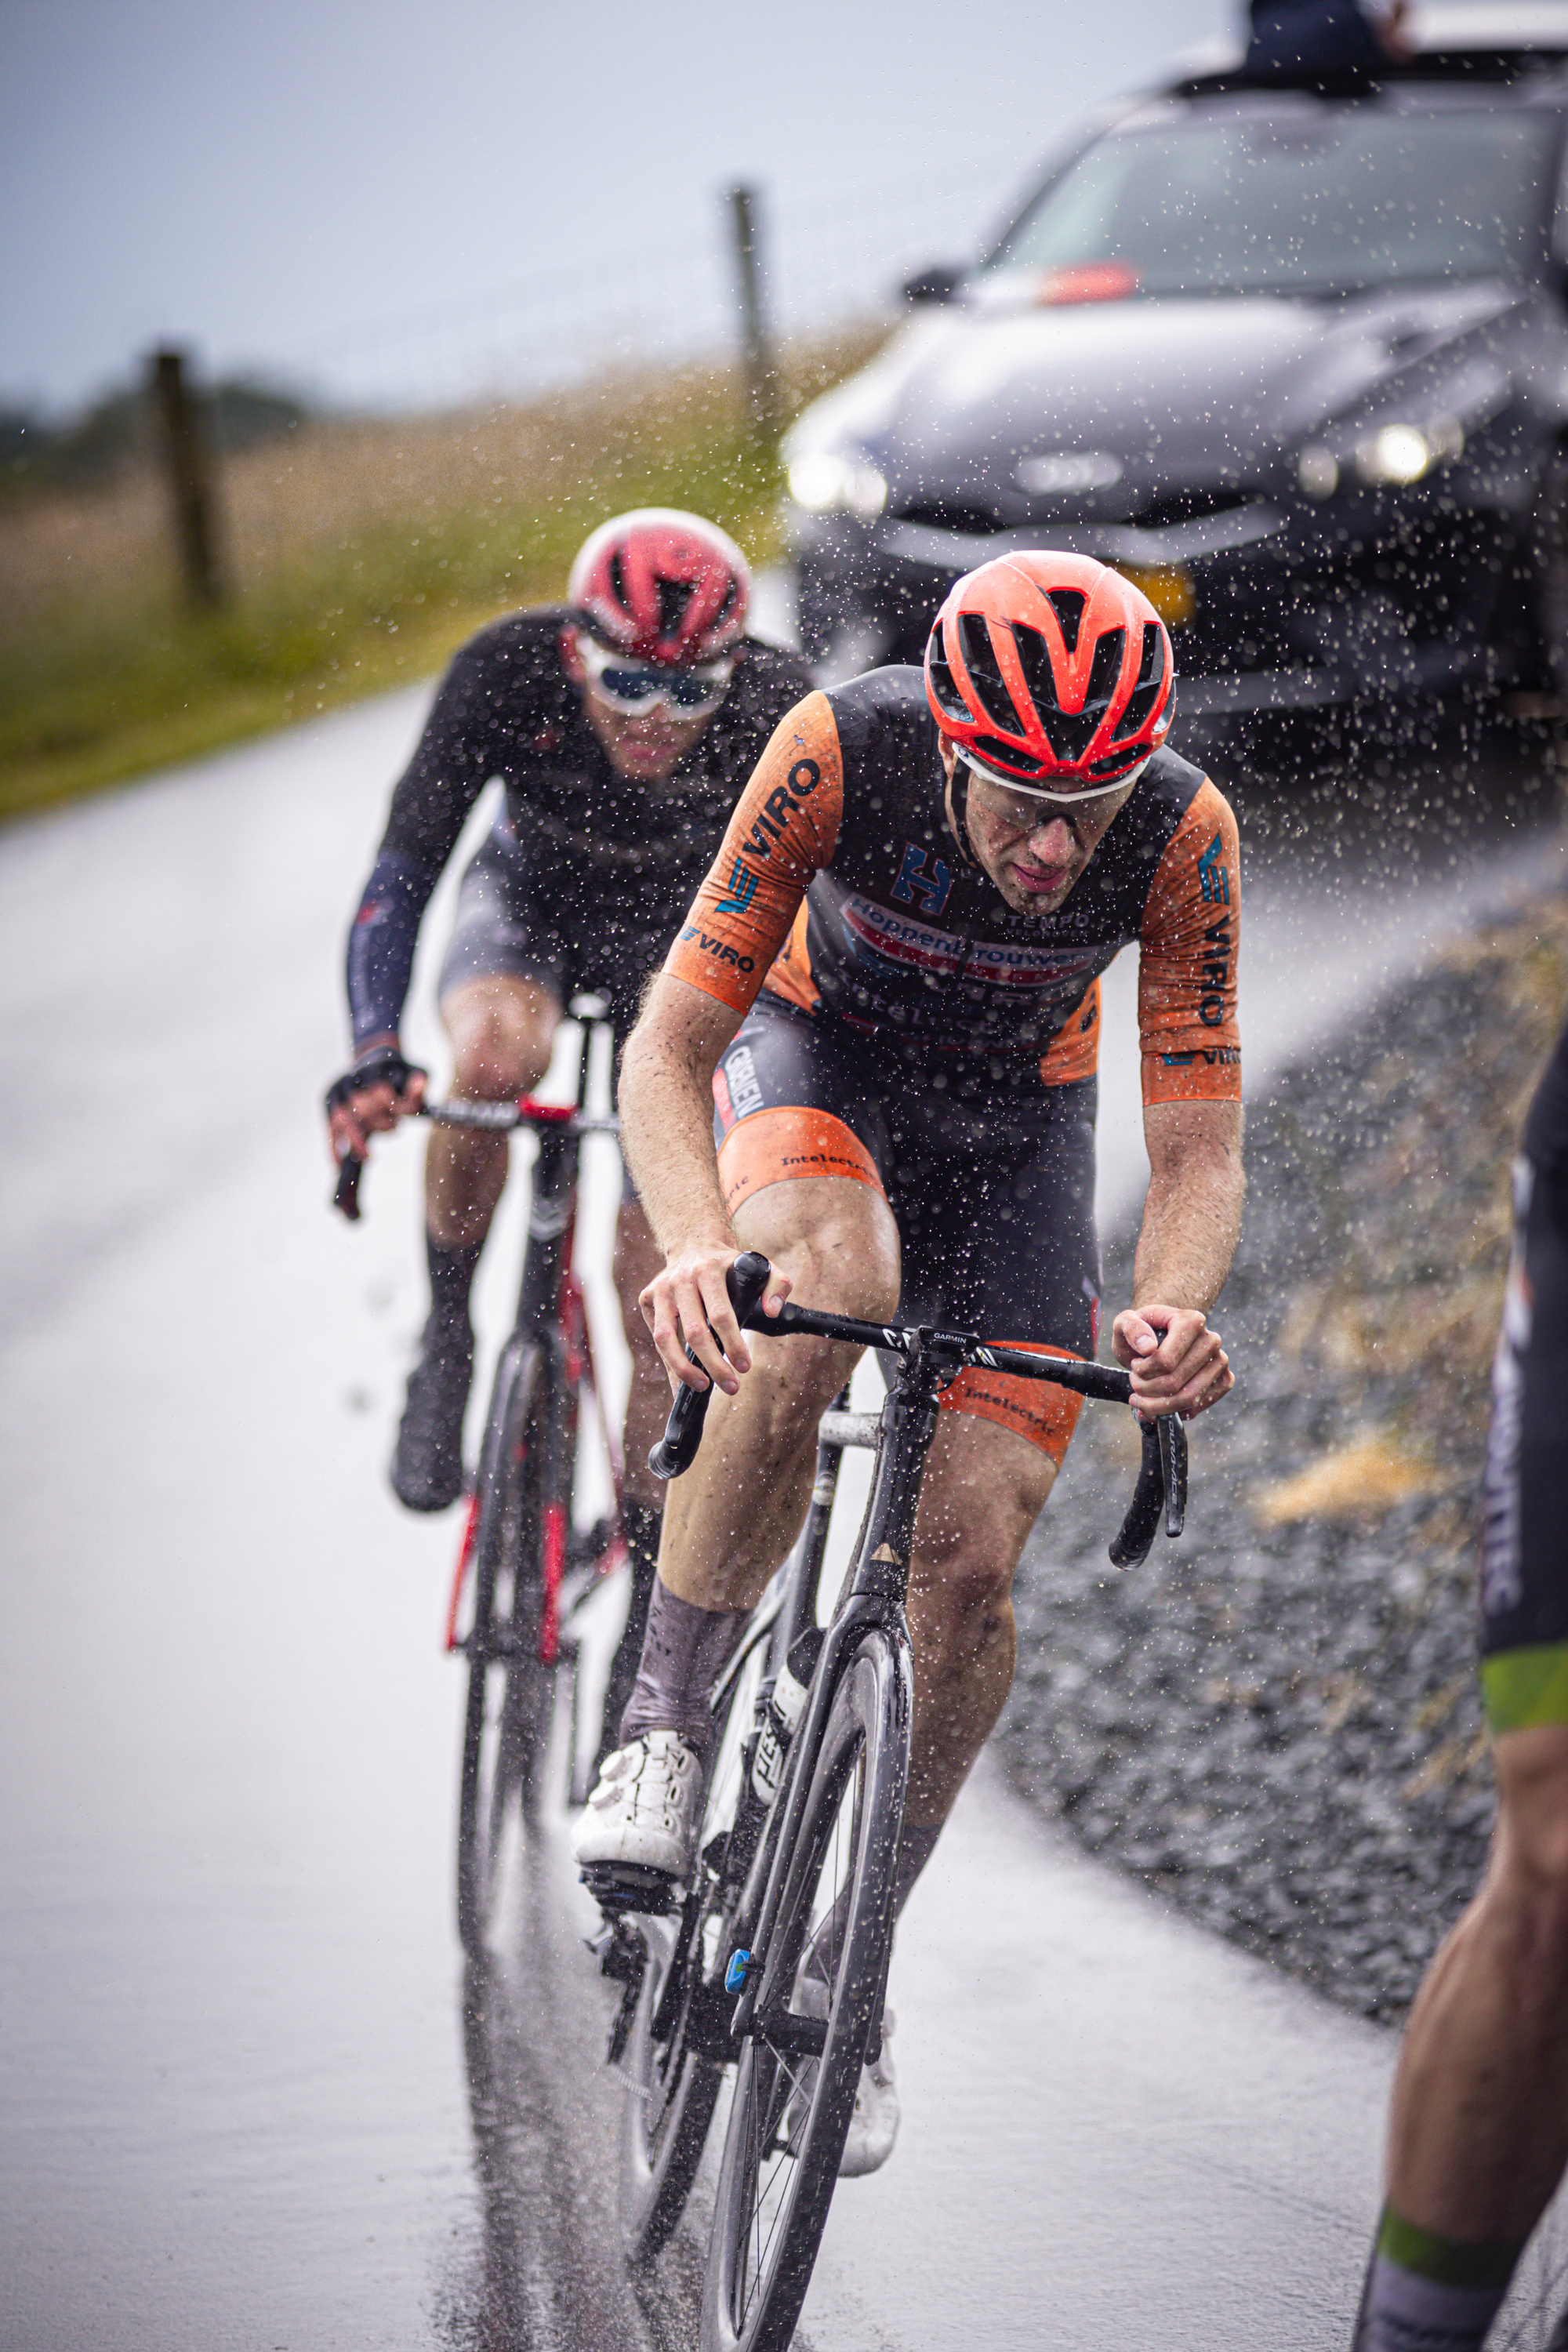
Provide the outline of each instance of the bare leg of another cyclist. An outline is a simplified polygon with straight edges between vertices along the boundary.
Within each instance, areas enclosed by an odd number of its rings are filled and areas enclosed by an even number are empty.
[[[1371,2285],[1393,2309],[1363,2315],[1362,2342],[1369,2352],[1398,2352],[1419,2342],[1423,2352],[1470,2352],[1482,2344],[1521,2250],[1568,2166],[1568,1727],[1558,1725],[1505,1734],[1496,1747],[1501,1808],[1486,1881],[1431,1967],[1407,2027],[1394,2090],[1385,2207]]]
[[[468,1305],[473,1277],[508,1172],[506,1138],[437,1127],[429,1137],[426,1175],[426,1239],[432,1306],[413,1373],[392,1465],[393,1488],[407,1507],[426,1512],[445,1509],[462,1491],[462,1423],[472,1376],[474,1341]],[[454,1055],[453,1093],[465,1100],[504,1100],[538,1085],[547,1068],[560,1007],[552,994],[537,982],[509,974],[474,979],[448,992],[439,1006]]]

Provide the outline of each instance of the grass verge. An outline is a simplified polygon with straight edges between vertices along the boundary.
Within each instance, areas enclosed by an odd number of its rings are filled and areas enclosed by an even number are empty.
[[[161,483],[145,474],[92,498],[39,499],[0,517],[0,817],[11,817],[433,673],[476,627],[500,611],[560,593],[576,545],[605,514],[644,503],[684,507],[719,520],[758,563],[777,555],[777,457],[749,435],[734,373],[715,368],[610,380],[533,404],[415,420],[317,424],[231,462],[221,483],[223,548],[236,593],[222,613],[190,614],[176,595]],[[877,336],[864,330],[792,354],[783,373],[788,415],[868,355]]]

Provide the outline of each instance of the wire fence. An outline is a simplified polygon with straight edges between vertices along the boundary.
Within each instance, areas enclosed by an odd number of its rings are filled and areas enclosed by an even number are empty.
[[[485,398],[526,396],[583,375],[638,363],[728,352],[737,342],[738,290],[730,205],[716,194],[708,239],[670,239],[541,273],[482,298],[465,298],[340,331],[275,352],[274,364],[332,404],[372,409],[428,410]],[[769,326],[777,337],[806,336],[891,309],[902,279],[926,262],[960,260],[980,247],[1026,173],[1030,156],[1025,152],[918,174],[811,203],[769,205],[766,189],[759,191],[763,287]]]

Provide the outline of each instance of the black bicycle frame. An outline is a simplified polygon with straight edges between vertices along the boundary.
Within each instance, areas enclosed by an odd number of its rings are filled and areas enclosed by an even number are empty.
[[[764,1259],[743,1255],[730,1276],[731,1300],[743,1327],[819,1336],[896,1354],[900,1365],[879,1415],[849,1412],[844,1393],[821,1418],[812,1501],[772,1623],[768,1666],[775,1676],[797,1637],[816,1621],[818,1586],[842,1451],[849,1444],[878,1447],[876,1472],[854,1559],[812,1676],[805,1708],[790,1745],[782,1786],[766,1817],[729,1918],[731,1948],[751,1954],[731,2022],[731,2048],[752,2031],[763,1956],[773,1931],[787,1873],[777,1864],[797,1840],[845,1659],[868,1631],[881,1629],[895,1648],[907,1692],[912,1670],[906,1606],[914,1524],[925,1460],[936,1429],[942,1391],[963,1366],[976,1363],[1064,1386],[1079,1393],[1126,1404],[1131,1397],[1129,1374],[1114,1367],[981,1342],[970,1334],[879,1325],[785,1304],[775,1317],[764,1317],[760,1305],[768,1270]],[[1121,1565],[1145,1556],[1163,1509],[1168,1536],[1181,1532],[1185,1505],[1186,1448],[1181,1424],[1173,1416],[1144,1426],[1138,1486],[1110,1555]],[[695,1458],[711,1390],[679,1391],[663,1440],[649,1460],[660,1475],[679,1475]],[[718,1707],[763,1629],[756,1626],[713,1696]]]

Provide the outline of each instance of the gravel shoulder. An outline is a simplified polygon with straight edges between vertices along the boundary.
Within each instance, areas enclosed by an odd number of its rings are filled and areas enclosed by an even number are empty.
[[[1131,1486],[1138,1444],[1129,1418],[1089,1410],[1018,1578],[1019,1669],[997,1741],[1015,1784],[1091,1851],[1157,1888],[1198,1919],[1367,2016],[1396,2021],[1480,1873],[1493,1809],[1491,1773],[1476,1691],[1473,1577],[1480,1463],[1508,1236],[1508,1164],[1529,1097],[1568,1004],[1568,895],[1552,892],[1452,945],[1277,1082],[1249,1112],[1245,1234],[1216,1318],[1238,1375],[1234,1398],[1193,1429],[1194,1496],[1186,1536],[1126,1575],[1110,1569],[1105,1549]],[[1128,1296],[1134,1227],[1107,1237],[1107,1301]]]

